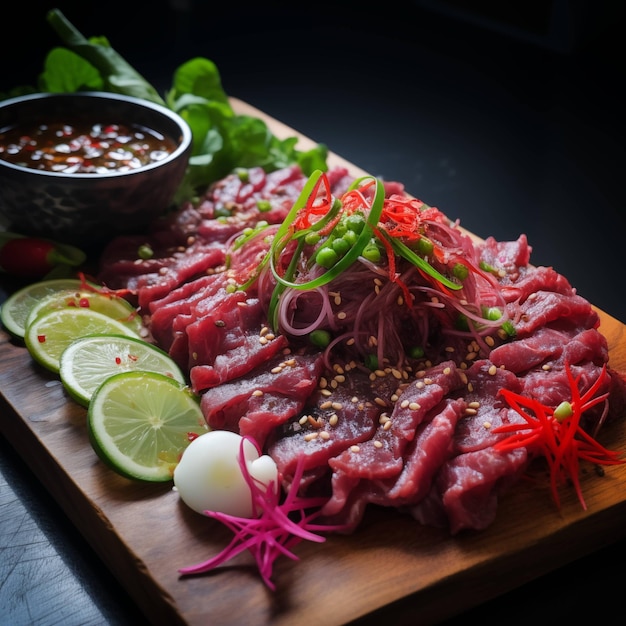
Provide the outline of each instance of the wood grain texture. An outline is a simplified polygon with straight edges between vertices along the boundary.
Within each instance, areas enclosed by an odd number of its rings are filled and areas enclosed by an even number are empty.
[[[153,624],[245,624],[256,625],[375,623],[384,616],[399,624],[417,621],[426,624],[443,620],[626,536],[626,466],[606,468],[602,478],[589,470],[580,480],[588,507],[583,511],[574,494],[564,490],[562,511],[556,511],[545,483],[523,483],[501,499],[497,519],[487,531],[451,537],[444,531],[424,527],[392,511],[371,509],[356,534],[330,537],[322,544],[302,543],[295,549],[301,561],[278,560],[274,575],[278,590],[273,594],[262,583],[247,553],[223,569],[202,576],[182,579],[177,568],[202,561],[220,551],[231,535],[220,524],[197,515],[182,505],[170,485],[137,484],[115,475],[97,459],[88,442],[84,409],[68,399],[58,378],[35,365],[23,345],[0,333],[0,427],[3,434],[25,460]],[[601,311],[601,329],[609,344],[611,367],[626,373],[626,326]],[[603,432],[602,442],[612,448],[626,450],[626,419]],[[265,116],[276,135],[294,134],[293,130]],[[233,101],[238,111],[264,117],[262,113],[238,101]],[[333,154],[330,162],[345,165],[356,175],[364,172]]]

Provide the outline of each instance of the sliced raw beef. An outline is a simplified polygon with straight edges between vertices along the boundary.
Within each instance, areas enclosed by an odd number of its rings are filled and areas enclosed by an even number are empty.
[[[493,523],[496,516],[499,496],[518,480],[527,467],[527,454],[524,448],[516,449],[508,453],[500,453],[490,447],[456,456],[445,462],[435,478],[432,490],[427,498],[409,509],[412,516],[425,525],[440,525],[444,522],[453,536],[464,529],[483,530]]]
[[[313,392],[317,388],[318,378],[322,370],[322,360],[319,355],[307,356],[288,355],[274,358],[264,362],[247,376],[208,389],[203,395],[201,401],[202,410],[208,425],[212,428],[229,430],[253,437],[260,446],[264,446],[266,438],[272,430],[284,424],[293,417],[301,412]]]

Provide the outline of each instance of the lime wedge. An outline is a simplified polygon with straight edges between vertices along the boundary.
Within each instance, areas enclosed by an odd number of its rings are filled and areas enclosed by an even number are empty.
[[[32,308],[43,298],[53,293],[63,290],[80,290],[84,283],[80,279],[62,278],[60,279],[40,281],[26,286],[10,295],[1,306],[0,313],[0,319],[6,330],[16,337],[23,338],[25,333],[25,324]]]
[[[133,479],[152,482],[173,481],[173,472],[186,448],[194,437],[208,431],[200,406],[199,398],[186,386],[160,373],[136,371],[131,371],[114,375],[106,379],[93,394],[88,410],[87,421],[89,437],[95,452],[108,466],[121,475]]]
[[[93,291],[83,288],[68,290],[63,290],[51,293],[41,299],[31,308],[24,325],[26,329],[38,316],[50,311],[65,308],[84,308],[100,312],[127,325],[138,335],[147,334],[147,330],[144,326],[141,317],[137,314],[137,310],[125,299],[112,293],[108,294],[100,291]]]
[[[167,353],[156,346],[135,337],[113,334],[96,334],[75,339],[60,355],[60,378],[68,394],[75,400],[84,406],[88,405],[94,392],[105,379],[113,375],[128,371],[150,371],[164,374],[183,384],[187,383],[185,377],[176,363]]]
[[[85,308],[77,308],[70,307],[48,311],[37,318],[26,329],[24,337],[25,344],[34,360],[46,368],[59,374],[61,355],[65,349],[73,341],[81,337],[92,334],[109,333],[139,337],[133,330],[121,322],[102,313]]]

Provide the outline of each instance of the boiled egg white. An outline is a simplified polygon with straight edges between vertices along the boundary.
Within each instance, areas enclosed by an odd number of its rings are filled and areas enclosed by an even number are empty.
[[[206,511],[220,512],[239,517],[253,517],[253,509],[250,488],[243,475],[239,463],[242,439],[241,435],[228,431],[214,430],[203,434],[192,441],[185,450],[173,474],[174,486],[184,503],[195,511],[202,514]],[[269,455],[260,455],[255,445],[246,438],[243,449],[247,469],[251,477],[255,479],[260,488],[266,489],[272,481],[277,488],[278,482],[278,472],[276,464]]]

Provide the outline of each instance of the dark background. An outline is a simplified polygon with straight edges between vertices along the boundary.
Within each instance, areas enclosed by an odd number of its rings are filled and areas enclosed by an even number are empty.
[[[624,290],[626,214],[624,128],[624,2],[616,1],[511,0],[507,2],[447,0],[384,1],[379,3],[212,2],[199,0],[78,2],[24,2],[12,4],[12,18],[5,17],[0,49],[0,92],[22,83],[35,84],[47,50],[60,43],[45,19],[46,10],[58,6],[85,36],[106,35],[112,46],[164,93],[177,66],[193,56],[205,56],[218,64],[226,93],[249,102],[373,174],[403,182],[410,193],[439,208],[477,235],[505,240],[526,234],[533,248],[532,263],[555,266],[590,301],[626,323]],[[53,570],[40,575],[64,580],[64,596],[52,588],[23,591],[54,596],[49,602],[74,602],[73,617],[82,610],[80,623],[98,623],[101,615],[111,624],[137,623],[132,605],[5,443],[1,441],[2,500],[41,536]],[[539,618],[606,617],[619,610],[621,591],[602,565],[608,559],[624,561],[625,549],[623,544],[578,563],[577,568],[545,577],[473,612],[475,617],[519,623]],[[23,583],[11,575],[0,594],[0,610],[6,610],[7,591]],[[48,619],[31,614],[32,623],[48,624]],[[576,598],[583,593],[592,599],[582,607]],[[8,560],[17,558],[7,542]]]

